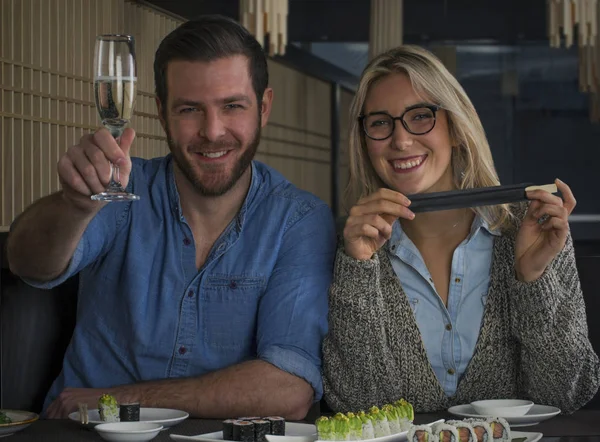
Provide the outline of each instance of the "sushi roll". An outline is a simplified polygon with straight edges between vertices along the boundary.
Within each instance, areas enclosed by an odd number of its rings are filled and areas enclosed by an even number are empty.
[[[263,418],[259,416],[246,416],[242,417],[238,417],[237,419],[234,420],[247,421],[251,422],[255,420],[259,420]]]
[[[325,416],[321,416],[316,420],[315,425],[316,426],[318,435],[316,439],[326,441],[334,440],[333,431],[333,420],[332,420]]]
[[[233,419],[227,419],[222,422],[223,436],[223,440],[234,440],[233,437],[233,423],[237,420]]]
[[[262,419],[256,419],[251,422],[254,424],[255,438],[255,442],[265,442],[266,440],[265,435],[270,434],[271,428],[271,424],[269,421]]]
[[[459,442],[477,442],[477,437],[472,426],[468,423],[460,420],[449,420],[445,423],[453,426],[457,429],[459,440]]]
[[[362,423],[362,438],[363,440],[375,438],[374,432],[374,428],[372,420],[369,415],[368,415],[363,411],[359,411],[357,414]]]
[[[498,417],[485,418],[485,422],[489,424],[491,428],[494,442],[511,442],[511,436],[510,427],[508,423],[504,418]]]
[[[407,437],[407,442],[438,442],[438,439],[433,432],[431,426],[427,425],[417,425],[411,427],[408,432]]]
[[[385,415],[387,419],[390,431],[390,434],[396,434],[402,431],[398,414],[398,411],[396,407],[390,404],[385,404],[381,410]]]
[[[342,413],[337,412],[334,416],[332,420],[333,420],[333,440],[338,441],[346,441],[350,440],[350,431],[349,418]]]
[[[468,423],[472,426],[477,438],[477,442],[493,442],[493,435],[490,424],[481,419],[472,418],[463,420]]]
[[[451,425],[441,422],[443,423],[438,423],[432,426],[432,431],[434,435],[438,438],[439,442],[459,442],[459,434],[457,428]]]
[[[396,408],[399,419],[400,426],[402,431],[408,431],[411,427],[414,420],[414,410],[411,404],[404,399],[400,399],[393,404]]]
[[[354,441],[359,441],[363,439],[362,434],[362,421],[358,416],[351,412],[346,415],[348,417],[349,431],[349,440]]]
[[[119,408],[118,404],[116,400],[113,396],[106,394],[102,394],[98,401],[98,408],[100,419],[104,422],[119,422]]]
[[[384,413],[380,411],[378,407],[374,406],[370,408],[369,413],[371,417],[373,422],[374,430],[375,437],[387,436],[391,434],[390,431],[389,424],[386,417]]]
[[[254,424],[249,421],[245,421],[237,420],[233,422],[233,440],[243,442],[254,442]]]
[[[285,435],[285,420],[283,417],[277,416],[272,416],[268,417],[263,418],[271,423],[271,430],[270,434],[275,435]]]
[[[132,422],[140,420],[140,404],[136,402],[136,403],[119,404],[119,416],[121,422]]]

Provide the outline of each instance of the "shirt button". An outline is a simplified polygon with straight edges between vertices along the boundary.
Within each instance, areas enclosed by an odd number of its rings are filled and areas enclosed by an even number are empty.
[[[461,279],[457,277],[456,279],[455,277],[455,283],[460,283],[461,281]]]
[[[234,280],[232,280],[229,285],[231,289],[233,289],[237,288],[237,282]]]
[[[447,372],[449,375],[453,375],[455,374],[455,370],[451,368],[447,370]]]
[[[449,322],[445,327],[447,331],[448,329],[448,331],[452,330],[452,326]]]
[[[218,247],[217,249],[218,251],[222,251],[225,247],[225,243],[221,243]]]
[[[181,346],[178,351],[179,351],[179,354],[184,355],[187,351],[187,349],[183,346]]]
[[[191,240],[190,239],[186,237],[185,239],[184,237],[183,243],[185,246],[189,246],[191,244]]]
[[[188,293],[188,297],[192,298],[194,296],[194,292],[193,290],[189,290]]]

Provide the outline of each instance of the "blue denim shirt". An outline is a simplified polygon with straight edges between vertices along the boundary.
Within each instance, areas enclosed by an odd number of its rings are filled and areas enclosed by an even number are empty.
[[[197,270],[192,231],[183,216],[174,179],[171,155],[151,160],[134,159],[130,189],[141,197],[141,202],[109,204],[92,220],[79,243],[68,268],[60,278],[48,283],[26,282],[48,289],[80,271],[76,329],[63,360],[63,369],[46,396],[44,411],[65,387],[106,387],[156,379],[197,376],[257,357],[308,381],[314,389],[316,401],[322,397],[321,364],[321,342],[327,330],[328,288],[331,280],[336,241],[334,221],[329,207],[315,196],[295,187],[274,169],[253,161],[251,186],[240,211],[215,243],[202,268]]]
[[[477,215],[472,224],[470,235],[455,249],[452,260],[447,309],[437,293],[429,272],[418,249],[403,231],[399,222],[394,223],[392,235],[387,247],[394,270],[399,279],[412,307],[430,363],[443,389],[448,396],[452,396],[473,355],[483,318],[490,278],[494,238],[499,233],[490,230],[486,222]]]

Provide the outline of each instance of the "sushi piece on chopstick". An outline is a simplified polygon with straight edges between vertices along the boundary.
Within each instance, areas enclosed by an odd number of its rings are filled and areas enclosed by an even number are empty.
[[[527,200],[526,192],[539,189],[552,193],[558,193],[557,185],[553,184],[538,186],[525,183],[525,184],[506,185],[438,192],[406,195],[411,202],[409,208],[413,213],[445,210],[503,204],[523,201]]]

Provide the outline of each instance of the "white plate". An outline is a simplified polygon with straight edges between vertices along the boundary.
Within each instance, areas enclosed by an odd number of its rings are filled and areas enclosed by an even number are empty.
[[[505,418],[511,427],[515,427],[532,426],[549,419],[559,414],[561,410],[555,407],[535,404],[526,415],[513,417],[497,416]],[[484,416],[477,414],[473,407],[469,404],[450,407],[447,411],[454,415],[465,418],[479,418]]]
[[[12,423],[6,424],[0,424],[0,437],[8,436],[24,429],[32,423],[36,421],[39,417],[36,413],[25,411],[4,409],[0,411],[4,412],[12,421]]]
[[[527,439],[523,442],[536,442],[540,440],[543,436],[543,434],[542,433],[530,432],[521,432],[511,431],[511,437],[514,441],[514,439],[526,438]]]
[[[104,439],[111,442],[146,442],[155,438],[163,428],[163,425],[145,422],[119,422],[115,423],[107,423],[99,424],[94,428],[100,435]]]
[[[160,408],[146,408],[142,407],[140,410],[140,422],[160,424],[166,429],[179,423],[189,417],[188,413],[180,410]],[[89,425],[93,426],[104,423],[100,418],[99,413],[97,409],[93,409],[88,412]],[[80,422],[79,411],[69,414],[69,419]]]
[[[269,442],[322,442],[317,440],[316,425],[308,424],[294,423],[286,422],[286,436],[267,435],[266,437]],[[173,440],[180,441],[201,441],[206,442],[223,441],[223,436],[222,431],[212,433],[208,433],[195,436],[187,436],[172,434],[170,436]],[[406,441],[408,432],[402,432],[396,434],[377,438],[364,440],[363,442],[401,442]],[[443,419],[431,423],[426,425],[432,425],[438,422],[443,422]]]

